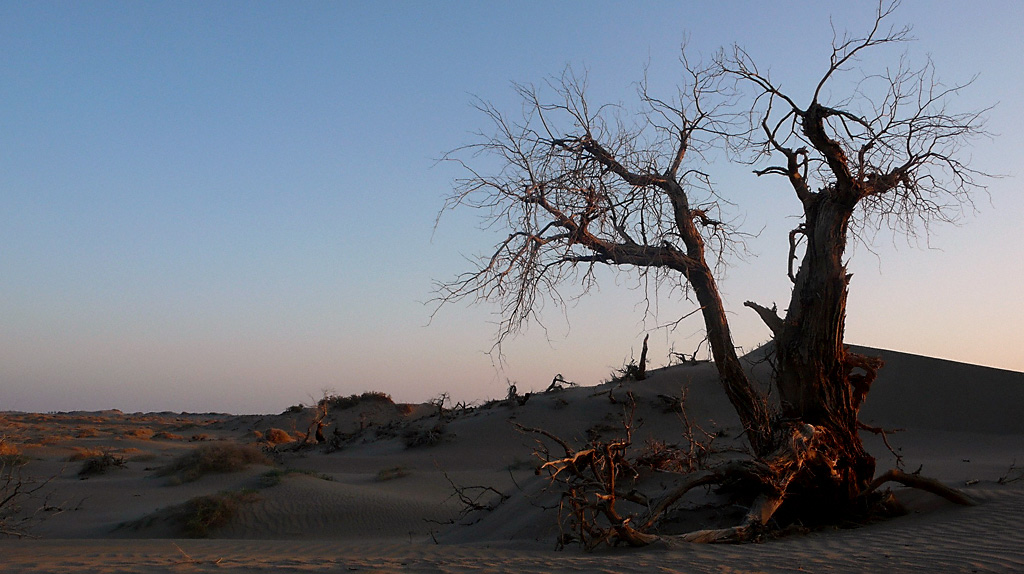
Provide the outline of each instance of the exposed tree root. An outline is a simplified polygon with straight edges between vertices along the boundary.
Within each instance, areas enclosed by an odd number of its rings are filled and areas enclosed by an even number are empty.
[[[882,485],[888,482],[898,482],[906,486],[926,491],[946,499],[956,504],[967,506],[973,506],[978,503],[959,490],[949,487],[934,479],[912,474],[896,469],[892,469],[874,479],[867,489],[862,492],[861,497],[867,496],[878,489]]]
[[[741,543],[755,540],[771,529],[770,522],[796,488],[814,488],[818,482],[839,479],[841,471],[830,454],[831,437],[826,429],[808,424],[786,423],[776,441],[778,446],[770,455],[752,460],[738,460],[683,476],[680,483],[658,499],[650,499],[632,488],[640,475],[638,461],[626,456],[631,443],[632,417],[623,422],[625,437],[608,441],[594,441],[579,451],[548,431],[516,425],[521,431],[538,434],[555,442],[564,453],[555,455],[542,446],[535,454],[545,462],[537,472],[547,472],[549,479],[562,490],[561,521],[570,527],[563,531],[562,541],[577,540],[588,550],[604,544],[624,543],[633,546],[645,546],[660,540],[671,540],[695,543]],[[699,530],[677,535],[656,534],[656,530],[670,509],[692,490],[709,485],[739,485],[740,491],[752,494],[753,500],[741,523],[734,527]],[[935,480],[892,469],[876,478],[857,498],[864,500],[886,483],[892,481],[933,493],[960,505],[974,505],[974,501],[962,493]],[[646,510],[628,514],[619,508],[617,502],[630,502]]]

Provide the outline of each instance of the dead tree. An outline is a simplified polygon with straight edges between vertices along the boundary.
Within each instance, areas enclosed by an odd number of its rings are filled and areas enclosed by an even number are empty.
[[[711,64],[694,65],[683,57],[686,81],[674,99],[656,99],[641,83],[639,116],[628,118],[618,106],[591,106],[586,97],[586,81],[568,70],[543,88],[517,86],[526,110],[521,117],[510,118],[484,102],[478,106],[495,125],[495,133],[448,156],[468,169],[445,207],[466,206],[484,211],[489,226],[507,226],[511,233],[481,260],[479,268],[441,286],[439,298],[444,304],[468,298],[497,302],[503,310],[498,342],[534,318],[546,298],[560,304],[559,286],[567,282],[591,286],[598,265],[635,269],[646,283],[675,288],[694,301],[704,321],[709,346],[724,389],[741,420],[754,457],[751,462],[697,480],[702,485],[740,472],[760,490],[745,523],[733,530],[693,535],[696,541],[740,540],[765,524],[783,504],[797,518],[820,512],[835,520],[869,505],[876,465],[858,435],[858,414],[882,361],[852,353],[843,345],[849,278],[845,263],[847,241],[864,228],[888,225],[910,234],[934,221],[950,219],[969,198],[980,175],[960,161],[962,146],[983,130],[981,113],[949,113],[947,104],[963,86],[945,87],[936,80],[930,63],[915,70],[904,65],[845,84],[836,79],[860,73],[856,65],[862,53],[906,41],[908,29],[886,27],[897,2],[881,2],[872,29],[864,37],[835,39],[829,62],[811,94],[803,99],[783,91],[740,47],[720,54]],[[738,360],[714,271],[742,238],[723,216],[705,162],[717,149],[753,150],[764,164],[755,174],[785,176],[795,193],[803,220],[789,236],[792,297],[784,316],[755,302],[747,302],[773,333],[777,405],[771,405],[749,378]],[[500,166],[494,173],[475,170],[468,162],[482,155],[496,156]],[[619,537],[634,544],[647,538],[618,530]]]
[[[802,479],[814,484],[807,491],[813,504],[844,508],[870,487],[876,462],[865,450],[858,435],[858,413],[883,361],[853,353],[843,344],[848,288],[851,277],[846,268],[845,251],[849,238],[863,229],[888,225],[910,234],[934,222],[952,220],[969,201],[981,174],[961,162],[960,152],[965,143],[983,130],[981,113],[949,113],[947,103],[964,85],[944,86],[936,79],[932,63],[913,69],[903,62],[879,75],[859,74],[852,95],[830,96],[838,77],[850,73],[863,52],[907,41],[910,29],[890,27],[886,24],[898,2],[880,4],[872,31],[862,38],[845,37],[834,40],[830,63],[807,100],[783,91],[740,47],[718,59],[723,70],[754,90],[760,140],[755,143],[765,157],[780,161],[755,172],[758,176],[779,175],[787,179],[801,208],[802,221],[790,234],[790,267],[787,271],[794,288],[784,317],[756,303],[746,302],[764,321],[774,336],[775,385],[781,402],[778,418],[813,425],[818,454]]]

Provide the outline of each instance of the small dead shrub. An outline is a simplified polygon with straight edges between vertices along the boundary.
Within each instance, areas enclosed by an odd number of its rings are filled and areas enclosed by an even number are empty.
[[[446,431],[446,426],[443,422],[439,422],[430,428],[417,428],[409,429],[402,435],[407,448],[412,448],[437,445],[450,437]]]
[[[252,464],[263,464],[268,465],[272,463],[262,451],[252,445],[241,445],[233,443],[215,443],[201,446],[177,459],[170,464],[157,470],[157,476],[172,476],[172,484],[177,484],[194,481],[209,473],[227,473],[240,471]]]
[[[617,383],[643,380],[645,376],[644,370],[635,360],[631,360],[622,367],[611,374],[608,383]]]
[[[165,431],[161,431],[153,435],[152,439],[165,440],[180,441],[184,440],[184,436]]]
[[[681,473],[693,472],[697,466],[697,461],[688,453],[683,451],[677,446],[658,439],[648,438],[645,442],[644,448],[634,461],[636,465],[650,468],[654,470]]]

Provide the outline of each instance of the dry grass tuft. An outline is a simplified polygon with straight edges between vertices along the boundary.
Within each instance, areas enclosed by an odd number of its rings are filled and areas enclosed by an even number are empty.
[[[375,478],[377,482],[383,482],[398,479],[411,475],[411,470],[408,468],[400,466],[383,469],[378,472]]]
[[[12,443],[5,437],[0,437],[0,456],[9,457],[15,457],[22,454],[21,448],[17,445]]]
[[[242,505],[251,503],[261,499],[255,491],[244,490],[235,492],[223,492],[218,494],[198,497],[191,499],[184,504],[179,519],[184,534],[191,538],[205,538],[215,529],[226,525]]]
[[[240,471],[252,464],[259,464],[268,465],[272,464],[263,452],[254,446],[227,442],[219,443],[205,444],[178,458],[170,464],[156,471],[158,476],[172,476],[171,484],[178,484],[195,481],[208,473],[227,473]]]
[[[96,457],[100,457],[104,454],[104,450],[99,448],[72,447],[74,452],[69,456],[68,461],[73,462],[81,461]]]
[[[263,439],[268,443],[272,445],[292,442],[296,439],[292,435],[283,429],[275,428],[269,428],[263,435]]]
[[[141,428],[129,429],[123,432],[123,437],[129,439],[148,440],[152,438],[155,434],[153,430],[148,428]]]
[[[65,442],[72,440],[72,437],[69,435],[46,435],[40,439],[40,444],[44,446],[50,446],[54,445],[58,443]]]
[[[78,430],[78,431],[75,435],[76,438],[90,438],[99,436],[100,434],[99,430],[94,427],[86,427]]]
[[[20,467],[28,462],[28,458],[23,455],[23,451],[19,445],[13,443],[5,437],[0,437],[0,470],[6,469],[7,475],[0,482],[0,501],[8,500],[5,494],[11,494],[5,491],[11,486],[10,478],[14,475],[11,474],[12,468]],[[0,504],[0,509],[4,506]]]

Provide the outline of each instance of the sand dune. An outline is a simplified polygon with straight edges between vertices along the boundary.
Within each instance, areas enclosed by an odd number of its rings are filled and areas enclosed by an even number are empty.
[[[535,394],[521,406],[499,401],[454,413],[439,426],[435,406],[404,407],[373,400],[331,412],[327,429],[339,450],[293,449],[294,443],[277,444],[268,459],[232,473],[211,473],[189,482],[157,474],[156,469],[207,444],[254,445],[273,428],[292,438],[306,433],[310,410],[263,416],[104,413],[2,414],[6,446],[30,461],[23,471],[31,480],[58,475],[45,487],[47,509],[23,525],[38,538],[0,539],[0,571],[10,572],[351,571],[377,572],[552,571],[635,572],[857,572],[883,569],[895,572],[1024,572],[1024,535],[1018,525],[1024,513],[1024,480],[1000,485],[1000,478],[1016,476],[1010,465],[1024,465],[1024,374],[865,348],[887,360],[863,411],[865,422],[900,431],[887,435],[908,470],[917,469],[968,492],[980,505],[959,508],[925,493],[899,489],[896,495],[914,511],[909,515],[857,529],[821,531],[743,546],[699,546],[674,543],[638,551],[620,548],[584,553],[572,546],[556,553],[557,529],[545,481],[533,474],[536,436],[518,432],[512,423],[544,428],[575,444],[583,444],[591,433],[614,433],[621,428],[627,391],[636,397],[634,444],[640,448],[648,438],[678,440],[684,424],[665,400],[686,393],[690,422],[716,436],[716,446],[739,445],[739,426],[710,364],[682,365],[655,371],[648,381]],[[201,540],[185,539],[180,516],[188,500],[243,492],[232,517]],[[488,486],[509,496],[494,511],[464,514],[451,486]],[[88,456],[102,451],[124,459],[125,465],[82,479],[76,474]],[[881,468],[896,465],[896,458],[875,435],[865,437]],[[480,500],[485,504],[497,503],[498,496],[489,490]],[[433,444],[411,447],[428,434]]]

